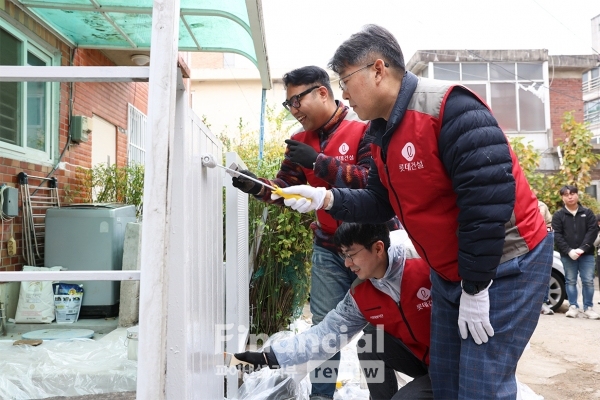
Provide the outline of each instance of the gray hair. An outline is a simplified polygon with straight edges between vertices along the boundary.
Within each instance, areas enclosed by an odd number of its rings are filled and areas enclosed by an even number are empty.
[[[399,44],[393,35],[386,29],[378,25],[370,24],[364,26],[361,31],[353,34],[338,47],[334,55],[328,64],[329,68],[338,73],[349,65],[356,65],[367,62],[371,62],[374,60],[366,60],[373,55],[377,55],[390,64],[393,68],[403,72],[405,71],[405,66],[403,54]]]

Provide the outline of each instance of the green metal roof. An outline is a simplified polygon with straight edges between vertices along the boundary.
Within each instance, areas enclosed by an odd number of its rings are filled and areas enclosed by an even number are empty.
[[[153,0],[51,0],[35,1],[21,0],[17,3],[35,15],[69,43],[77,47],[88,48],[123,50],[150,50]],[[180,0],[179,51],[230,52],[240,54],[251,60],[260,71],[263,87],[270,86],[270,80],[264,36],[261,0]]]

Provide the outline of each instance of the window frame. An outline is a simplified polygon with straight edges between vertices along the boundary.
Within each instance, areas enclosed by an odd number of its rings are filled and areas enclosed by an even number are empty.
[[[540,130],[531,130],[523,131],[521,118],[520,101],[519,84],[539,83],[546,88],[546,95],[548,96],[548,84],[547,62],[524,62],[516,61],[510,62],[504,61],[500,62],[478,61],[472,62],[430,62],[428,66],[428,70],[433,73],[433,79],[437,79],[434,72],[436,65],[447,64],[459,64],[459,73],[460,81],[455,81],[468,87],[470,84],[485,85],[486,91],[486,96],[483,100],[493,109],[493,103],[491,97],[491,84],[508,83],[513,84],[515,95],[515,103],[516,107],[515,112],[517,126],[516,130],[508,130],[504,131],[509,134],[537,134],[542,133],[547,134],[550,128],[550,114],[548,97],[544,103],[544,128]],[[463,64],[471,64],[474,63],[483,63],[487,64],[487,80],[482,80],[464,79],[463,74]],[[512,79],[499,79],[491,80],[491,64],[513,64],[514,68],[512,72],[513,76]],[[542,77],[538,79],[530,79],[520,78],[519,71],[519,64],[540,64],[542,67]]]
[[[28,82],[19,82],[20,100],[18,105],[21,109],[20,122],[20,145],[13,144],[0,140],[0,156],[39,164],[52,165],[57,156],[57,150],[59,134],[58,125],[60,101],[60,82],[44,82],[45,102],[44,106],[45,117],[44,121],[45,137],[45,144],[43,150],[28,147],[27,94],[27,88]],[[49,66],[60,66],[60,53],[57,49],[51,50],[49,44],[35,39],[4,19],[0,19],[0,28],[20,42],[20,66],[28,65],[26,56],[30,53],[44,62]]]

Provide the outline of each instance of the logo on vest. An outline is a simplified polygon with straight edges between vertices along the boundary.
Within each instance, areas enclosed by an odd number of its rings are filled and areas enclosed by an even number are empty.
[[[381,319],[385,316],[382,314],[377,314],[379,315],[370,316],[370,319]]]
[[[409,162],[405,163],[400,163],[399,168],[400,172],[413,171],[424,168],[423,161],[418,160],[413,162],[413,160],[416,154],[416,149],[412,142],[406,143],[401,152],[402,156]]]
[[[418,304],[417,305],[417,310],[420,311],[424,309],[431,308],[432,301],[431,300],[431,294],[430,289],[423,287],[421,287],[417,292],[417,296],[422,302]]]
[[[424,287],[422,287],[418,290],[417,295],[417,296],[420,300],[425,301],[429,299],[430,297],[430,290]]]
[[[339,149],[340,154],[345,155],[349,150],[350,149],[348,144],[346,143],[342,143],[339,148],[338,151]]]
[[[409,162],[413,160],[416,151],[414,146],[411,142],[407,142],[403,149],[401,153],[405,159]]]

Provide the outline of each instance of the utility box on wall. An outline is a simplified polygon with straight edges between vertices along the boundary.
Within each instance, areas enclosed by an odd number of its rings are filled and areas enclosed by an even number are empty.
[[[0,189],[0,191],[2,198],[2,212],[4,217],[18,217],[18,190],[12,187],[3,185]]]
[[[76,143],[84,142],[88,142],[88,136],[92,131],[93,124],[92,119],[85,116],[72,116],[71,119],[70,130],[71,140]]]

